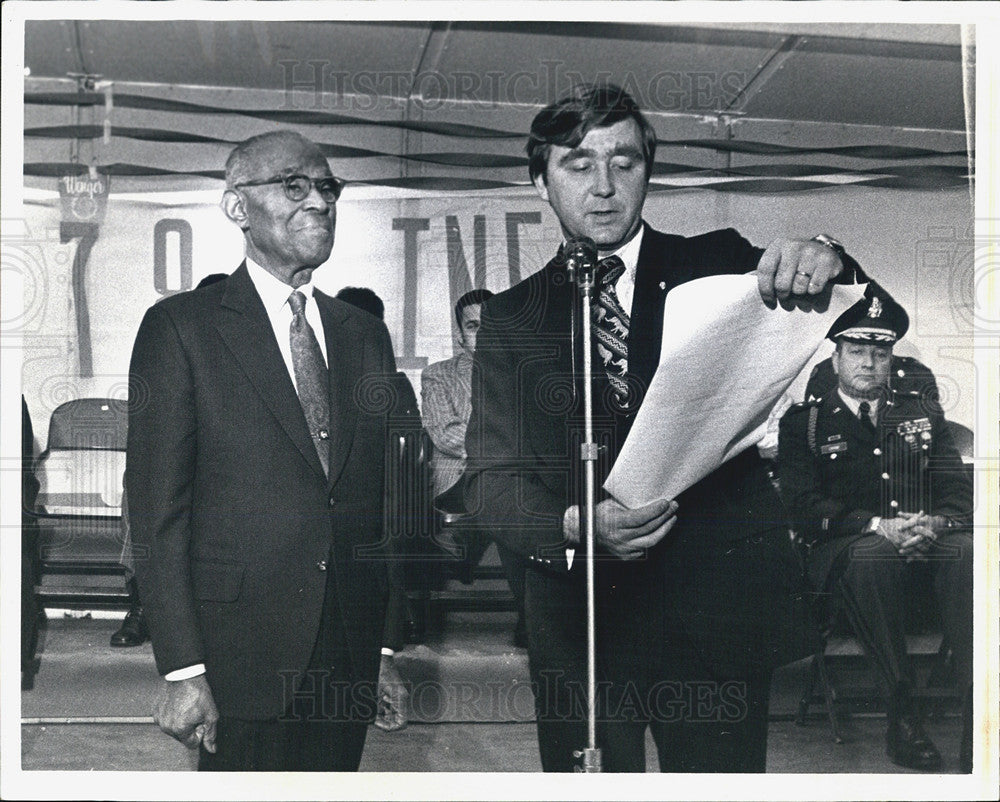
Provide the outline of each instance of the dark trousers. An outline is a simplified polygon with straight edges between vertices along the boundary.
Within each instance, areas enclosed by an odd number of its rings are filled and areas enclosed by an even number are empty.
[[[655,682],[636,679],[612,683],[601,726],[604,772],[646,772],[645,731],[649,727],[656,746],[660,771],[672,773],[761,773],[765,771],[766,761],[770,672],[756,673],[750,676],[727,678],[692,677],[691,665],[679,665],[673,668],[661,665]]]
[[[368,726],[359,722],[334,723],[326,722],[285,722],[277,720],[251,721],[222,717],[217,724],[217,753],[211,754],[200,747],[198,771],[308,771],[349,772],[358,770]]]
[[[505,576],[514,599],[520,622],[524,621],[525,613],[524,609],[525,601],[525,586],[527,566],[527,560],[498,541],[496,541],[498,553]]]
[[[761,668],[746,674],[722,677],[705,670],[701,656],[682,639],[631,636],[621,639],[598,628],[599,652],[597,679],[597,740],[605,772],[646,772],[645,730],[650,727],[657,749],[661,772],[765,772],[770,672]],[[528,565],[526,576],[525,597],[531,677],[534,686],[539,749],[544,772],[570,771],[581,764],[572,753],[587,746],[586,705],[586,608],[584,586],[574,579]],[[642,608],[632,610],[630,616],[643,616]],[[635,633],[642,627],[629,627]]]
[[[375,687],[371,683],[359,682],[355,677],[333,586],[334,571],[330,570],[317,639],[306,675],[283,715],[275,719],[254,721],[222,716],[217,724],[216,753],[212,754],[200,747],[198,771],[356,771],[359,766],[369,723],[374,717],[377,698]]]
[[[586,704],[587,671],[586,654],[586,604],[582,585],[574,579],[528,565],[525,577],[525,611],[531,679],[535,693],[535,706],[539,749],[543,770],[547,772],[570,772],[580,763],[573,756],[574,750],[583,750],[587,745]]]
[[[973,541],[969,533],[942,534],[924,559],[908,562],[900,556],[893,545],[880,535],[867,536],[856,541],[840,555],[831,572],[830,581],[838,592],[851,626],[874,663],[888,695],[903,687],[913,687],[913,671],[906,650],[907,574],[918,574],[914,579],[932,583],[940,606],[944,636],[953,653],[956,677],[960,687],[964,688],[972,682],[972,603]]]

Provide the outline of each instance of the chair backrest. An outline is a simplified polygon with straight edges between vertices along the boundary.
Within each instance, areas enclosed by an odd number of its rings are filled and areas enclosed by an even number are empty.
[[[962,424],[955,421],[947,420],[946,424],[954,446],[962,458],[964,462],[971,462],[974,457],[974,435],[972,430]]]
[[[50,421],[47,450],[125,450],[127,439],[127,402],[119,399],[99,398],[83,398],[62,403],[53,412]]]

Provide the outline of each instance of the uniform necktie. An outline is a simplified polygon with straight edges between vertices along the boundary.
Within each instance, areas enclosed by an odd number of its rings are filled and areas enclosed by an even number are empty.
[[[600,261],[597,268],[597,282],[598,290],[597,303],[592,306],[592,319],[594,326],[598,352],[601,357],[610,383],[619,399],[628,398],[628,388],[625,378],[628,366],[628,353],[627,340],[629,332],[630,318],[628,314],[622,307],[616,292],[615,283],[625,270],[624,262],[617,256],[610,256]]]
[[[862,401],[859,405],[858,415],[863,427],[868,431],[875,434],[875,426],[871,417],[871,407],[868,402]]]
[[[306,296],[296,289],[287,298],[293,314],[290,326],[290,342],[294,373],[299,398],[311,436],[325,474],[329,475],[329,393],[328,370],[315,334],[305,316]]]

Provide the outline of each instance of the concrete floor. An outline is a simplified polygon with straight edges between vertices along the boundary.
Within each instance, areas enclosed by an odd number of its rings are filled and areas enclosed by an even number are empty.
[[[24,771],[188,771],[194,767],[194,754],[159,732],[150,719],[150,706],[158,684],[149,644],[133,649],[110,649],[107,640],[119,623],[115,620],[50,620],[40,648],[40,667],[33,689],[22,693],[21,761]],[[411,725],[395,734],[371,728],[361,766],[364,772],[536,772],[540,770],[531,715],[531,697],[524,687],[527,680],[526,654],[509,645],[510,620],[500,615],[493,624],[481,617],[475,628],[458,622],[447,639],[407,648],[397,659],[402,674],[416,686],[432,680],[436,687],[467,689],[491,683],[496,692],[472,703],[468,696],[411,705]],[[806,660],[781,669],[775,676],[769,733],[768,772],[778,774],[918,774],[893,765],[884,754],[885,716],[856,705],[844,724],[847,743],[836,745],[819,705],[803,727],[792,721],[808,664]],[[960,723],[953,706],[946,704],[926,725],[945,758],[942,774],[956,774]],[[652,748],[648,770],[656,771]],[[497,706],[496,698],[517,700]]]
[[[540,772],[533,724],[450,723],[446,724],[413,724],[393,734],[370,728],[360,769],[367,772]],[[22,726],[22,768],[28,770],[109,771],[194,771],[197,754],[163,735],[153,724],[54,724]],[[849,725],[850,740],[840,745],[834,744],[820,721],[801,728],[792,722],[772,722],[769,731],[768,774],[922,774],[895,766],[884,754],[884,718],[854,718]],[[934,721],[927,729],[946,756],[942,774],[958,774],[956,753],[960,727],[956,718]],[[655,752],[648,743],[648,772],[656,772]]]

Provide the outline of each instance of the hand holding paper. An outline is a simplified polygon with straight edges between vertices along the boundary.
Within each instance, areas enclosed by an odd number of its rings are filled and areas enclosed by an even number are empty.
[[[630,508],[638,508],[656,499],[673,498],[762,437],[770,410],[817,350],[834,319],[862,296],[864,285],[833,285],[827,303],[825,298],[812,309],[768,308],[761,300],[755,275],[706,277],[680,285],[666,296],[660,363],[630,433],[604,486],[617,501]]]
[[[677,502],[669,499],[659,499],[636,509],[629,509],[614,499],[605,499],[595,506],[595,538],[598,544],[615,556],[625,559],[634,559],[642,556],[645,550],[654,546],[670,531],[676,521]],[[570,542],[579,543],[581,539],[579,506],[569,508],[564,519],[564,533]]]

